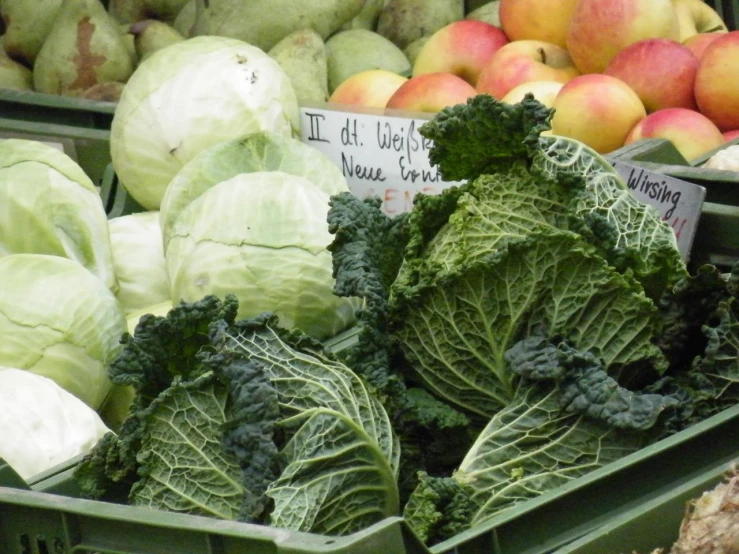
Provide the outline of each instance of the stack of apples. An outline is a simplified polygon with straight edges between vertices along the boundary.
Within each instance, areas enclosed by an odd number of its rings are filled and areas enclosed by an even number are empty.
[[[702,0],[498,0],[500,26],[473,20],[456,21],[430,36],[417,55],[410,78],[386,71],[376,70],[355,74],[339,86],[329,102],[432,112],[460,103],[477,94],[489,94],[503,102],[516,103],[528,93],[555,110],[551,133],[575,138],[605,154],[641,138],[669,138],[688,161],[739,136],[739,31],[729,31],[719,15]]]

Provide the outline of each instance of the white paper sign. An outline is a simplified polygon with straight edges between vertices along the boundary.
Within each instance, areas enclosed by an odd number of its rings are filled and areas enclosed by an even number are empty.
[[[361,198],[376,195],[382,197],[385,214],[394,215],[411,210],[413,197],[418,193],[435,194],[456,183],[442,181],[437,168],[430,165],[428,157],[431,141],[421,136],[417,129],[428,120],[341,111],[322,108],[301,107],[302,140],[321,151],[341,168],[353,193]]]
[[[679,248],[683,258],[687,260],[691,249],[706,192],[704,187],[630,164],[615,160],[612,165],[626,182],[632,193],[644,203],[652,205],[658,210],[664,221],[668,222],[675,232]]]

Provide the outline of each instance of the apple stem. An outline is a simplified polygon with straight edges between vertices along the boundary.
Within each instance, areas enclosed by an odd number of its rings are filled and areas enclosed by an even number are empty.
[[[546,64],[546,54],[543,48],[538,48],[538,51],[541,57],[542,61],[542,63]]]

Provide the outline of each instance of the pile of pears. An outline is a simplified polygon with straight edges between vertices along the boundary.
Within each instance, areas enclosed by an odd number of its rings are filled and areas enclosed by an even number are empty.
[[[157,50],[196,35],[216,35],[237,38],[260,48],[276,59],[291,79],[300,102],[324,102],[341,82],[355,73],[371,69],[382,69],[405,75],[410,74],[413,61],[423,42],[437,30],[464,17],[497,23],[497,1],[481,0],[287,0],[0,0],[0,88],[22,90],[116,102],[135,69]]]

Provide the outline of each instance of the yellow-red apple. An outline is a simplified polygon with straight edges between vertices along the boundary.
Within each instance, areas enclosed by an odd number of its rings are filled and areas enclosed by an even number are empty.
[[[665,38],[678,41],[680,37],[678,17],[671,0],[578,0],[571,17],[566,40],[567,49],[581,73],[602,73],[613,57],[626,46],[647,38]]]
[[[691,160],[721,145],[725,142],[721,132],[708,118],[696,111],[682,108],[667,108],[655,112],[644,118],[635,125],[626,139],[625,144],[647,138],[663,138],[671,141],[675,147],[683,156],[687,160]]]
[[[716,11],[702,0],[673,0],[673,2],[678,19],[680,31],[680,42],[696,34],[717,31],[728,31],[727,27]]]
[[[364,106],[365,107],[384,108],[390,98],[408,79],[402,76],[387,70],[367,70],[353,75],[346,79],[337,87],[328,100],[329,103]]]
[[[683,44],[688,48],[700,59],[707,46],[711,44],[716,39],[726,33],[724,32],[712,32],[708,33],[700,33],[693,35],[685,40]]]
[[[500,0],[499,9],[499,15],[502,27],[510,40],[539,40],[552,43],[565,49],[567,31],[571,15],[578,0]]]
[[[460,77],[447,73],[430,73],[412,77],[402,84],[387,102],[386,108],[411,110],[435,113],[446,107],[466,102],[468,98],[475,96],[476,92],[472,86]]]
[[[640,98],[648,112],[653,112],[664,108],[679,107],[690,109],[697,109],[693,89],[700,60],[685,46],[678,42],[666,39],[646,39],[632,44],[620,51],[609,63],[604,73],[619,78],[632,88]]]
[[[515,104],[521,102],[526,94],[531,93],[535,99],[543,104],[547,107],[552,108],[556,97],[564,85],[560,82],[554,81],[531,81],[520,84],[509,91],[500,101],[510,104]]]
[[[600,153],[607,153],[623,146],[626,138],[636,123],[646,116],[646,111],[637,94],[622,81],[612,76],[600,74],[588,74],[575,77],[564,85],[555,99],[553,107],[555,111],[552,121],[552,131],[554,135],[570,137],[581,141]]]
[[[702,56],[696,77],[695,88],[696,101],[700,111],[710,119],[723,131],[739,128],[739,31],[731,31],[714,40],[705,50]]]
[[[722,133],[725,143],[736,139],[739,139],[739,129],[736,129],[728,131]]]
[[[498,99],[502,99],[510,90],[521,83],[544,80],[565,83],[580,74],[566,50],[554,44],[535,40],[521,40],[511,42],[498,50],[490,59],[480,74],[476,88],[479,93],[486,93]]]
[[[471,20],[461,20],[450,24],[437,31],[426,41],[417,56],[413,68],[412,75],[416,76],[424,74],[441,72],[454,74],[464,79],[474,87],[477,82],[479,73],[494,53],[501,47],[509,42],[504,32],[500,29],[492,25],[481,21]]]

